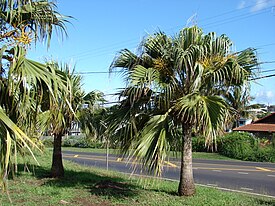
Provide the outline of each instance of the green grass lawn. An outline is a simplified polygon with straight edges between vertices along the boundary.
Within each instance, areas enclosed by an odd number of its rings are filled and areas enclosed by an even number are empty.
[[[205,159],[222,160],[234,160],[230,158],[219,154],[218,153],[214,153],[198,152],[193,152],[193,158],[196,159]],[[63,147],[62,150],[65,151],[83,152],[89,152],[102,153],[106,153],[106,149],[100,149],[86,148],[68,147]],[[180,157],[180,153],[178,152],[177,154],[173,153],[172,152],[170,157]],[[118,153],[120,151],[112,149],[111,149],[108,151],[112,154]]]
[[[65,177],[61,179],[48,178],[51,162],[51,155],[49,151],[36,156],[42,166],[34,166],[31,158],[28,165],[29,172],[23,172],[24,165],[21,163],[19,166],[20,171],[13,180],[8,181],[9,195],[14,203],[10,204],[6,194],[0,192],[0,197],[1,205],[20,205],[24,206],[49,205],[83,205],[87,206],[92,205],[133,205],[131,206],[140,205],[170,205],[182,205],[203,206],[207,205],[211,206],[216,205],[234,206],[275,205],[275,200],[265,198],[248,196],[243,194],[219,191],[220,190],[197,186],[197,192],[195,196],[191,197],[178,197],[176,193],[177,189],[177,182],[172,182],[147,178],[143,179],[131,177],[114,172],[93,168],[84,167],[67,161],[64,162],[65,170]]]

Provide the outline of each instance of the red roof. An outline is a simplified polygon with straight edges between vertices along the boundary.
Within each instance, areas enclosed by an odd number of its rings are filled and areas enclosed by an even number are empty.
[[[273,113],[269,115],[254,122],[250,124],[238,127],[233,129],[233,131],[240,131],[257,132],[264,132],[275,133],[275,113]]]
[[[250,124],[249,124],[235,128],[234,127],[233,131],[239,131],[256,132],[268,132],[272,133],[275,132],[275,113],[271,113],[273,114],[267,115],[267,116],[257,120],[258,121],[253,122]]]
[[[275,113],[272,113],[268,115],[253,122],[252,124],[260,123],[264,123],[275,124]]]
[[[263,123],[259,123],[257,124],[250,124],[238,127],[233,129],[233,131],[240,131],[257,132],[270,132],[274,133],[275,131],[275,124],[267,124]]]

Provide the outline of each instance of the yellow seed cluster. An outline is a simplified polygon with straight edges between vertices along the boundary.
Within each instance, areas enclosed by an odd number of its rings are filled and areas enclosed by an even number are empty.
[[[220,65],[224,64],[227,60],[227,58],[222,57],[224,56],[217,55],[216,56],[212,56],[208,58],[204,58],[200,63],[205,67],[207,68],[211,68],[217,66],[217,62]]]
[[[32,40],[29,35],[30,34],[22,32],[20,36],[16,37],[13,37],[14,40],[20,42],[18,43],[22,43],[26,45],[30,44]]]
[[[165,69],[166,65],[165,61],[163,59],[159,58],[158,58],[154,60],[154,67],[159,70],[161,70]]]
[[[169,69],[166,62],[162,59],[160,58],[158,58],[154,60],[154,68],[160,71],[162,74],[167,75],[171,75],[172,73]]]
[[[25,45],[29,45],[30,44],[32,40],[31,36],[31,32],[25,32],[25,27],[22,27],[20,33],[18,32],[16,33],[20,35],[16,36],[13,36],[13,38],[16,42],[21,43]]]

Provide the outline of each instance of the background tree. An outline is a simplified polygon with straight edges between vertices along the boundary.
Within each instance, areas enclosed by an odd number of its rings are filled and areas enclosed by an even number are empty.
[[[241,117],[245,118],[249,118],[251,116],[248,110],[249,110],[249,104],[251,100],[253,100],[251,96],[250,97],[250,92],[249,85],[245,85],[247,86],[241,86],[231,87],[229,91],[223,91],[223,95],[230,106],[235,109],[236,112],[234,117],[232,119],[233,123],[230,124],[232,124],[232,128],[239,127],[240,125],[240,119]]]
[[[141,49],[137,55],[126,49],[122,50],[114,60],[111,66],[111,71],[115,68],[123,68],[127,79],[127,86],[121,93],[123,97],[118,110],[112,114],[110,121],[112,130],[120,136],[121,147],[124,153],[130,153],[139,159],[149,172],[160,174],[163,168],[164,161],[175,144],[180,144],[181,152],[181,158],[180,181],[178,191],[180,195],[193,195],[195,191],[192,169],[192,133],[203,134],[208,145],[214,145],[216,136],[224,131],[225,124],[234,110],[227,104],[220,91],[243,85],[252,74],[252,69],[257,63],[254,50],[250,48],[240,52],[232,52],[232,43],[226,35],[217,36],[213,32],[205,35],[200,28],[194,26],[180,31],[178,35],[171,37],[162,32],[158,32],[144,39],[141,44]]]
[[[85,107],[80,110],[77,114],[79,119],[81,129],[85,134],[87,139],[97,140],[101,140],[101,142],[104,138],[104,134],[107,126],[105,124],[105,118],[107,114],[107,109],[103,106],[106,101],[104,98],[104,93],[97,90],[94,90],[85,95],[83,99]]]

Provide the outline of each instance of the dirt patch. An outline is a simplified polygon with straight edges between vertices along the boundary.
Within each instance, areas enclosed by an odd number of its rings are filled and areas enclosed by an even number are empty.
[[[105,181],[102,181],[96,184],[95,187],[95,188],[100,189],[113,189],[122,191],[129,190],[128,185],[126,183],[116,182],[108,180],[103,180]]]
[[[95,195],[91,195],[90,197],[85,198],[77,197],[79,198],[74,198],[72,202],[73,204],[71,205],[75,205],[90,206],[109,206],[113,205],[112,203],[105,200],[100,199],[100,198]]]
[[[110,180],[103,180],[94,185],[91,189],[91,191],[92,195],[103,196],[111,196],[117,198],[122,198],[131,196],[135,195],[135,190],[132,188],[135,186],[132,186],[126,183],[122,182],[118,182]]]

